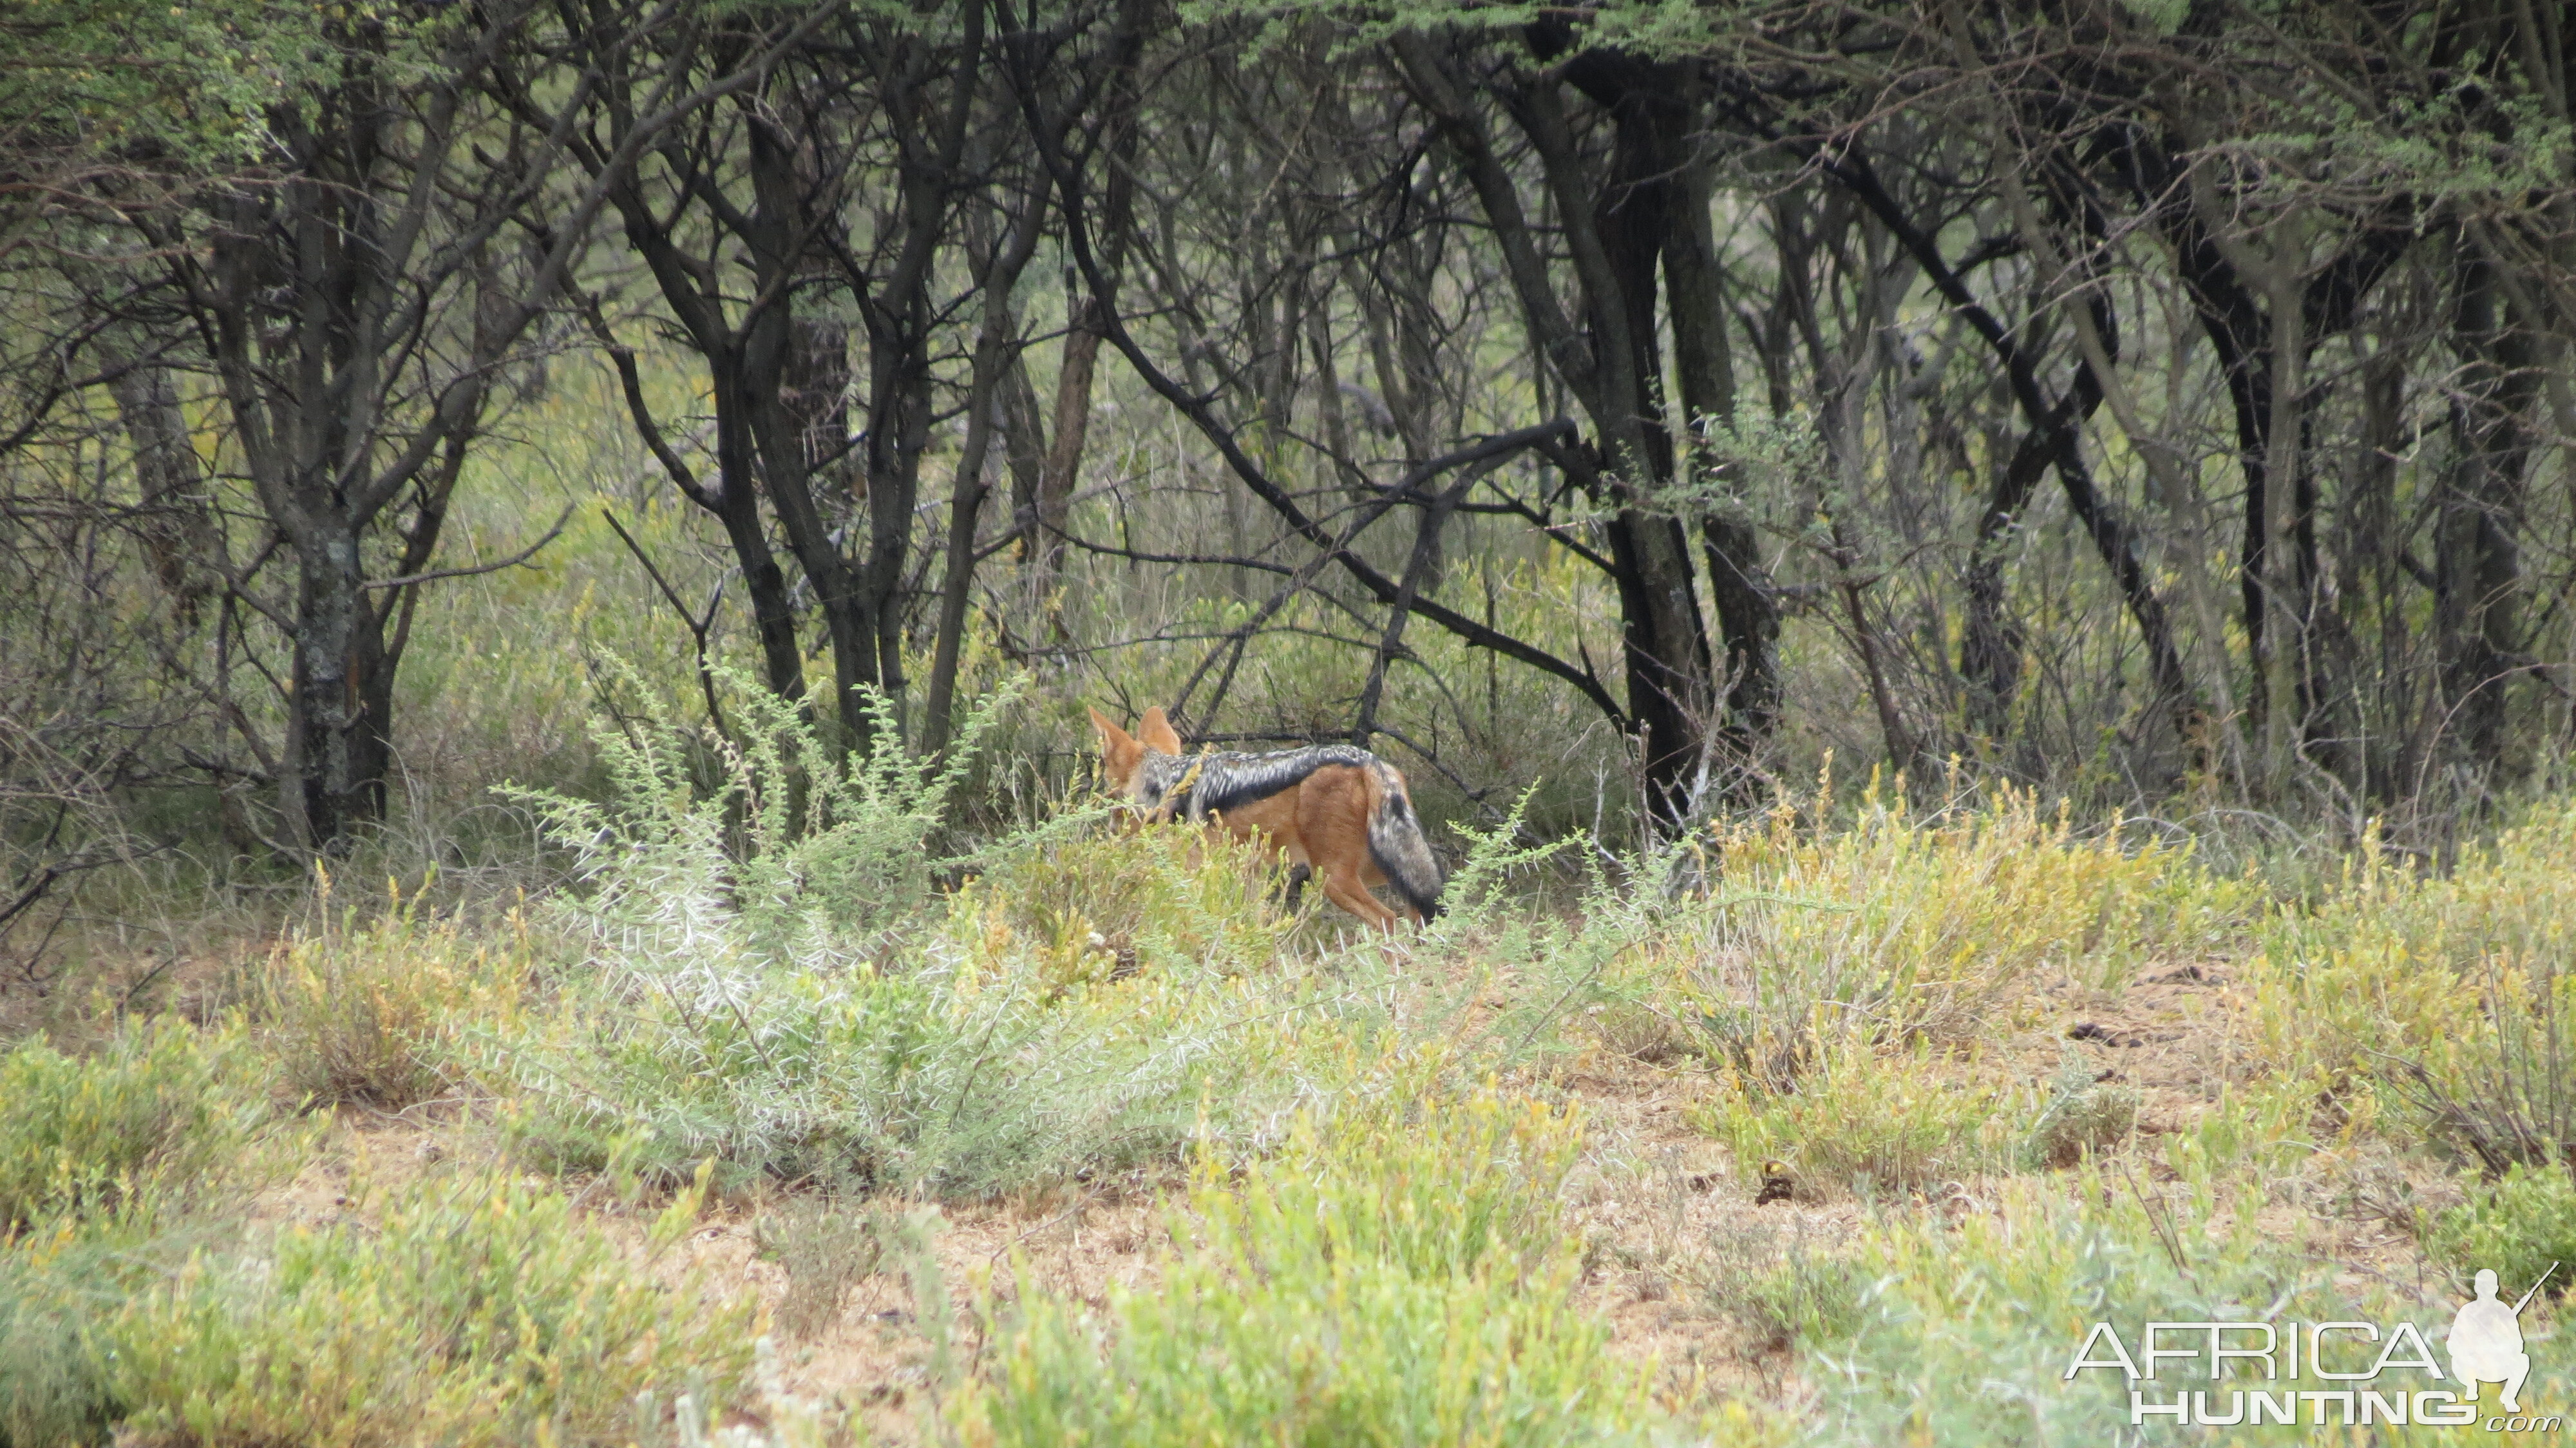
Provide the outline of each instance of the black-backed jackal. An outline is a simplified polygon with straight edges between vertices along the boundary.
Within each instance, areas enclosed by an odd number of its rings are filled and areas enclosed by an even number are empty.
[[[1090,715],[1101,740],[1105,786],[1151,819],[1215,820],[1234,837],[1257,836],[1294,866],[1305,866],[1334,904],[1369,923],[1392,932],[1398,918],[1369,892],[1375,885],[1392,884],[1417,923],[1437,912],[1443,877],[1413,810],[1402,773],[1373,754],[1353,747],[1322,745],[1263,754],[1186,750],[1160,706],[1148,709],[1132,736],[1093,708]]]

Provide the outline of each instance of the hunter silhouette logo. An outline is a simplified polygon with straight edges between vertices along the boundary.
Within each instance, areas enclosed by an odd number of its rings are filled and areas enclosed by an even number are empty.
[[[2560,1266],[2555,1263],[2511,1304],[2498,1297],[2499,1275],[2491,1269],[2476,1272],[2473,1295],[2453,1316],[2446,1341],[2448,1374],[2424,1335],[2412,1321],[2148,1321],[2128,1340],[2110,1321],[2095,1322],[2063,1375],[2069,1383],[2086,1371],[2115,1371],[2128,1381],[2131,1427],[2166,1419],[2178,1426],[2289,1425],[2360,1427],[2481,1425],[2489,1431],[2560,1431],[2563,1417],[2525,1415],[2521,1397],[2532,1369],[2520,1316]],[[2497,1384],[2501,1413],[2486,1416],[2479,1399],[2484,1385]]]
[[[2524,1349],[2518,1316],[2559,1264],[2555,1264],[2509,1308],[2497,1298],[2498,1274],[2486,1268],[2475,1274],[2475,1297],[2458,1310],[2447,1341],[2454,1374],[2460,1380],[2466,1402],[2477,1403],[2482,1383],[2502,1384],[2502,1405],[2508,1413],[2519,1412],[2518,1396],[2529,1373],[2530,1361]]]

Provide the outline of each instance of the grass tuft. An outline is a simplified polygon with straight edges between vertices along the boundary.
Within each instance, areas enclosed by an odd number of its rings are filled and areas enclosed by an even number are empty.
[[[470,939],[458,918],[423,919],[416,905],[390,886],[388,908],[371,922],[359,925],[354,908],[331,921],[326,887],[320,925],[280,940],[259,968],[247,995],[259,1043],[286,1095],[322,1105],[354,1101],[393,1111],[442,1094],[453,1085],[455,1047],[463,1034],[479,1025],[508,1021],[520,1008],[526,955],[525,923],[515,914],[483,940]]]
[[[882,1232],[889,1229],[876,1211],[862,1211],[831,1195],[819,1194],[797,1199],[761,1217],[755,1224],[755,1249],[761,1257],[779,1265],[789,1284],[774,1312],[775,1325],[792,1340],[810,1340],[835,1323],[850,1291],[878,1270],[882,1257]]]
[[[2338,889],[2312,906],[2284,909],[2270,925],[2254,968],[2256,1051],[2267,1068],[2334,1102],[2346,1119],[2387,1110],[2387,1124],[2490,1173],[2563,1161],[2576,1153],[2576,1042],[2568,1036],[2576,977],[2565,965],[2576,942],[2576,803],[2560,801],[2540,810],[2486,848],[2466,851],[2448,876],[2428,877],[2387,865],[2373,833]]]
[[[1991,808],[1918,820],[1903,801],[1868,800],[1849,830],[1806,828],[1784,807],[1765,826],[1724,829],[1716,841],[1725,881],[1704,907],[1670,922],[1650,948],[1688,988],[1677,1013],[1700,1023],[1710,1054],[1773,1089],[1785,1088],[1843,1036],[1891,1044],[1969,1040],[1998,1008],[2021,998],[2043,972],[2081,959],[2098,984],[2111,985],[2150,949],[2196,942],[2240,908],[2239,893],[2193,869],[2186,854],[2155,844],[2124,850],[2116,829],[2091,840],[2077,838],[2065,813],[2046,818],[2030,795],[2008,792]]]

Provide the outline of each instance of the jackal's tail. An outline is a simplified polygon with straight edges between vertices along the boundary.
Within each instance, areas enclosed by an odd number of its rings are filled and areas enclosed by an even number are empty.
[[[1371,807],[1366,829],[1370,858],[1420,919],[1439,914],[1443,876],[1412,806],[1401,774],[1382,761],[1371,761]]]

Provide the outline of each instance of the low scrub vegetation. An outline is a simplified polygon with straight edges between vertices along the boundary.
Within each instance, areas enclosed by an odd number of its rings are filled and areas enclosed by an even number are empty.
[[[2005,789],[1994,803],[1919,815],[1904,798],[1869,793],[1848,820],[1835,811],[1829,783],[1806,815],[1785,805],[1766,820],[1714,831],[1706,847],[1723,867],[1723,882],[1697,906],[1665,917],[1644,949],[1706,1035],[1710,1051],[1770,1086],[1787,1087],[1826,1048],[1850,1039],[1880,1045],[1969,1041],[2049,972],[2073,968],[2089,985],[2118,985],[2141,960],[2207,947],[2241,926],[2249,892],[2206,877],[2185,849],[2128,841],[2117,825],[2080,837],[2065,811],[2044,815],[2033,797]]]
[[[2123,1334],[2148,1321],[2316,1320],[2320,1308],[2344,1316],[2369,1316],[2387,1301],[2375,1293],[2367,1305],[2329,1290],[2332,1272],[2305,1258],[2297,1238],[2259,1227],[2251,1214],[2229,1216],[2132,1194],[2125,1182],[2087,1172],[2069,1194],[2044,1181],[2018,1180],[2003,1186],[1991,1208],[1951,1222],[1881,1219],[1852,1243],[1837,1296],[1847,1292],[1850,1306],[1817,1314],[1799,1340],[1819,1368],[1820,1428],[1831,1441],[2011,1444],[2114,1440],[2128,1424],[2131,1383],[2117,1371],[2064,1375],[2096,1322],[2114,1322]],[[2304,1427],[2282,1433],[2283,1441],[2300,1441]]]
[[[2347,871],[2343,886],[2317,901],[2281,910],[2265,932],[2261,954],[2260,1046],[2271,1066],[2341,1100],[2345,1113],[2387,1111],[2455,1157],[2497,1174],[2516,1164],[2541,1167],[2576,1161],[2576,1053],[2567,1022],[2576,982],[2568,969],[2570,942],[2576,939],[2576,809],[2553,800],[2487,845],[2469,848],[2448,872],[2420,872],[2389,861],[2373,835]]]
[[[349,1102],[396,1111],[442,1094],[455,1084],[455,1045],[472,1029],[511,1018],[518,1005],[530,954],[524,918],[512,915],[489,931],[470,933],[457,918],[437,919],[393,888],[376,913],[334,903],[324,869],[316,924],[281,939],[257,965],[246,993],[254,1033],[285,1094],[315,1105]]]
[[[674,1292],[598,1228],[581,1221],[563,1195],[492,1174],[427,1179],[379,1199],[352,1202],[369,1220],[287,1228],[248,1250],[198,1252],[166,1280],[139,1294],[105,1326],[110,1386],[133,1440],[227,1446],[282,1443],[611,1444],[627,1441],[637,1394],[693,1386],[720,1399],[738,1388],[750,1364],[753,1326],[750,1302],[706,1303],[688,1282]],[[647,1251],[686,1231],[696,1216],[704,1184],[680,1194],[646,1238]]]
[[[984,867],[954,891],[931,893],[926,801],[948,784],[918,774],[824,771],[821,747],[794,721],[778,721],[781,747],[739,755],[724,786],[693,804],[672,741],[610,742],[619,793],[604,808],[557,800],[547,806],[587,888],[554,912],[580,957],[559,972],[552,1004],[480,1034],[471,1053],[475,1073],[510,1100],[512,1141],[553,1166],[676,1179],[710,1156],[729,1172],[860,1188],[975,1195],[1174,1154],[1211,1112],[1230,1134],[1344,1078],[1345,1050],[1386,1013],[1366,987],[1398,968],[1394,954],[1364,948],[1325,967],[1281,949],[1288,927],[1247,850],[1195,832],[1107,839],[1096,816],[1079,814],[992,844],[955,868]],[[901,879],[912,904],[890,909],[879,889]],[[809,782],[801,810],[786,805],[798,780]],[[946,777],[964,769],[972,730]]]
[[[1466,832],[1449,916],[1390,940],[1288,898],[1254,852],[1191,828],[1137,830],[1082,800],[1023,801],[1009,825],[943,826],[939,801],[979,770],[975,728],[937,770],[832,767],[802,722],[777,715],[755,748],[640,717],[600,737],[610,776],[598,802],[533,795],[569,883],[487,911],[429,907],[433,891],[317,892],[299,927],[206,987],[198,1024],[97,1014],[0,1058],[0,1443],[836,1443],[874,1436],[973,1444],[2045,1442],[2108,1439],[2127,1425],[2125,1385],[2063,1373],[2090,1323],[2322,1314],[2437,1325],[2481,1268],[2523,1290],[2576,1248],[2558,1033],[2576,815],[2548,806],[2439,874],[2364,849],[2323,881],[2276,895],[2262,862],[2222,875],[2193,843],[2114,824],[2089,832],[2018,793],[1924,809],[1891,792],[1806,798],[1634,853],[1588,838],[1533,840],[1516,813]],[[1090,1281],[1064,1238],[1107,1209],[1130,1210],[1114,1274]]]
[[[1779,1160],[1812,1196],[1921,1192],[1944,1181],[1974,1176],[2005,1163],[2030,1104],[2017,1093],[1986,1085],[1963,1085],[1950,1073],[1938,1069],[1928,1046],[1886,1055],[1857,1044],[1840,1043],[1783,1090],[1727,1071],[1701,1105],[1695,1120],[1745,1164]]]
[[[85,1055],[68,1055],[40,1041],[25,1041],[0,1056],[0,1443],[22,1448],[102,1438],[127,1404],[111,1378],[111,1356],[99,1336],[128,1294],[142,1290],[198,1244],[217,1239],[237,1223],[250,1192],[290,1169],[311,1148],[311,1135],[275,1119],[267,1090],[241,1030],[205,1033],[176,1020],[113,1029]]]
[[[1571,1306],[1580,1249],[1557,1229],[1559,1188],[1580,1144],[1580,1122],[1534,1103],[1477,1095],[1460,1101],[1412,1095],[1302,1120],[1278,1154],[1234,1176],[1203,1162],[1157,1288],[1114,1295],[1100,1313],[1049,1296],[1023,1297],[998,1326],[994,1369],[965,1393],[957,1413],[966,1442],[993,1445],[1176,1445],[1227,1442],[1546,1445],[1644,1442],[1655,1419],[1641,1366],[1612,1357],[1605,1328]]]
[[[0,1233],[25,1236],[57,1222],[147,1217],[174,1199],[234,1176],[267,1118],[266,1102],[243,1088],[251,1069],[238,1031],[208,1037],[176,1020],[119,1029],[87,1056],[69,1056],[40,1041],[24,1042],[0,1058]]]

